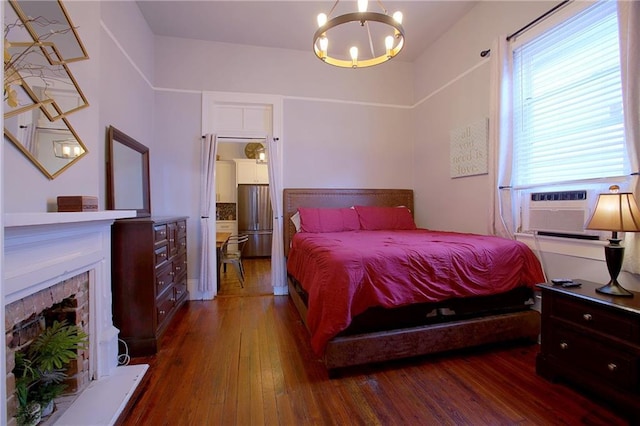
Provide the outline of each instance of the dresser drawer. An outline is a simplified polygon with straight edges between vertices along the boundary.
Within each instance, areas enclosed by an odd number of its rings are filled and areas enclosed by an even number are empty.
[[[160,243],[166,241],[167,237],[167,228],[166,224],[163,224],[159,225],[155,225],[154,228],[154,239],[156,243]]]
[[[186,253],[179,255],[173,262],[173,269],[175,280],[176,281],[177,281],[186,273],[187,269],[187,258]]]
[[[548,344],[549,355],[557,359],[571,369],[578,367],[583,371],[596,376],[605,383],[611,386],[637,392],[640,390],[638,371],[640,360],[640,355],[624,351],[619,348],[608,345],[603,341],[595,340],[588,336],[574,331],[569,328],[558,326],[551,330],[550,340]]]
[[[169,286],[173,284],[173,278],[174,274],[172,269],[172,265],[166,263],[162,268],[157,271],[156,276],[156,295],[161,295]]]
[[[187,243],[187,241],[186,236],[180,236],[179,238],[178,236],[177,249],[178,254],[182,253],[186,253]]]
[[[186,234],[187,226],[186,221],[179,221],[177,222],[178,232],[178,236],[181,237],[186,236]]]
[[[552,299],[551,314],[552,316],[595,331],[630,342],[640,343],[640,325],[639,321],[621,310],[614,311],[606,308],[605,306],[587,302],[573,298],[557,296]]]
[[[173,289],[171,288],[160,296],[156,301],[157,323],[159,328],[161,325],[173,310],[175,303],[175,298]]]
[[[174,284],[174,296],[175,304],[178,304],[187,294],[187,285],[186,276],[183,277],[183,278]]]
[[[154,250],[155,262],[156,268],[161,267],[168,259],[168,246],[169,245],[165,244],[163,245],[158,247]]]

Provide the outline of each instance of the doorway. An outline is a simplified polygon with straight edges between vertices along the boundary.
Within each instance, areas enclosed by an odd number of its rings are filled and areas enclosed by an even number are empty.
[[[286,283],[285,260],[281,242],[283,235],[281,193],[283,185],[283,172],[282,167],[283,157],[282,140],[283,118],[283,100],[281,96],[245,93],[211,92],[204,92],[202,99],[202,134],[215,134],[219,137],[243,138],[244,139],[268,136],[272,136],[274,140],[269,143],[272,158],[267,159],[270,176],[269,185],[276,190],[272,202],[274,213],[272,239],[274,248],[271,254],[271,277],[272,295],[286,295],[288,291]],[[272,143],[279,140],[277,144]]]
[[[232,296],[246,297],[250,296],[273,295],[273,288],[271,278],[271,256],[251,257],[242,256],[242,262],[245,273],[244,285],[242,284],[234,267],[230,265],[222,266],[220,273],[220,285],[218,293],[219,297]],[[236,172],[237,160],[247,162],[246,148],[248,144],[265,145],[259,140],[239,138],[233,139],[219,140],[217,152],[218,157],[216,163],[216,200],[220,198],[219,194],[225,192],[235,193],[237,189]],[[238,207],[235,198],[231,197],[230,202],[217,203],[217,208],[220,212],[217,216],[217,230],[221,230],[222,226],[233,234],[239,234],[238,224],[236,212]],[[224,167],[229,167],[232,178],[222,178]],[[229,188],[219,187],[226,184]]]

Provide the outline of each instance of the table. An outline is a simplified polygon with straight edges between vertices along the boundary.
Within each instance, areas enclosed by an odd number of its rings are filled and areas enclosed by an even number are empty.
[[[221,282],[220,271],[222,258],[222,254],[221,250],[222,246],[227,239],[232,235],[230,232],[216,232],[216,247],[217,269],[217,290],[220,290],[220,280]]]
[[[536,371],[542,376],[550,380],[565,379],[591,391],[590,395],[606,399],[622,413],[626,414],[633,425],[640,420],[640,327],[640,293],[634,292],[633,298],[608,296],[596,292],[596,288],[603,285],[576,278],[581,287],[565,288],[559,285],[545,284],[538,285],[542,292],[542,315],[541,348],[536,361]]]

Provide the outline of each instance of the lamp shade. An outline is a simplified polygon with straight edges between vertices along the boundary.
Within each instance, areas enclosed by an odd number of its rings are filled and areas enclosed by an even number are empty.
[[[602,230],[621,232],[640,232],[640,211],[632,193],[609,193],[599,195],[595,210],[587,225],[587,229]]]

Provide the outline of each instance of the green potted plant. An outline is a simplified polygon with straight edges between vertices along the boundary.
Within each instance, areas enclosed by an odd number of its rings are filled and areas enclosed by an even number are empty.
[[[63,382],[67,376],[66,369],[70,361],[77,357],[77,351],[85,348],[87,336],[82,329],[75,325],[68,324],[66,320],[60,321],[54,321],[52,325],[48,327],[32,342],[24,353],[16,353],[16,365],[14,372],[16,379],[16,392],[19,406],[17,419],[19,424],[29,425],[37,423],[28,423],[29,415],[33,410],[34,403],[39,404],[42,410],[50,410],[45,415],[50,414],[53,408],[53,400],[63,392],[65,388]],[[21,414],[26,418],[21,420]],[[40,415],[44,414],[40,411]]]

